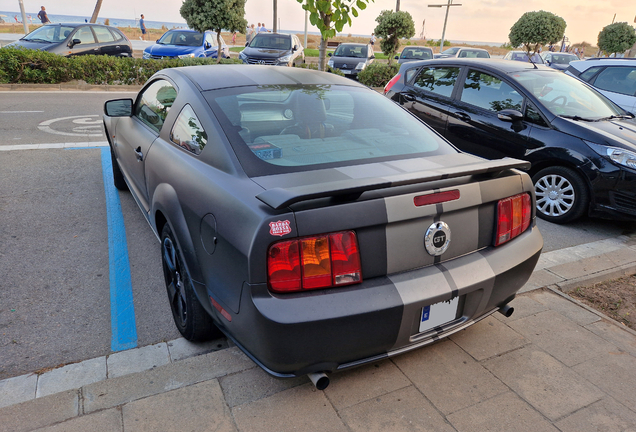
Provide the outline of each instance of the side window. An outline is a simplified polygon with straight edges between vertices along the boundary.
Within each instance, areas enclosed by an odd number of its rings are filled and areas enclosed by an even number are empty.
[[[451,67],[431,67],[427,68],[423,68],[418,75],[413,83],[415,87],[446,97],[450,97],[459,74],[460,69]]]
[[[109,29],[111,32],[113,36],[115,41],[120,41],[125,38],[124,37],[122,33],[115,29]]]
[[[524,120],[537,125],[545,127],[548,127],[548,125],[541,116],[538,110],[531,102],[527,102],[525,111]]]
[[[73,39],[79,39],[81,42],[81,44],[93,44],[95,43],[95,39],[93,33],[90,28],[91,27],[85,26],[83,26],[78,29],[73,36]]]
[[[592,67],[583,72],[579,75],[579,78],[584,81],[589,82],[592,78],[598,71],[602,69],[602,67]]]
[[[205,40],[206,42],[210,44],[211,47],[213,47],[217,46],[217,42],[215,37],[213,37],[213,35],[209,33],[206,33]]]
[[[505,109],[513,109],[521,111],[523,103],[523,96],[521,95],[509,85],[493,75],[474,70],[469,70],[462,90],[461,101],[488,110],[496,112]]]
[[[200,154],[207,143],[207,135],[190,105],[185,105],[178,117],[170,133],[170,140],[175,144],[197,155]]]
[[[598,75],[594,82],[594,86],[600,89],[631,96],[634,96],[636,89],[636,68],[619,66],[620,67],[608,67]]]
[[[157,132],[159,132],[172,105],[177,95],[176,89],[168,82],[164,80],[157,80],[142,92],[138,98],[135,110],[135,115],[144,123]]]
[[[97,38],[98,42],[102,43],[109,42],[114,42],[115,40],[108,28],[102,27],[93,27],[94,31]]]

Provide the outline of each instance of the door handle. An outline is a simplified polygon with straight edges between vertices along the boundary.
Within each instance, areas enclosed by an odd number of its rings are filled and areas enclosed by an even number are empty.
[[[470,121],[471,119],[471,117],[467,114],[463,112],[456,112],[455,114],[457,117],[458,118],[464,121]]]
[[[141,148],[139,145],[135,151],[136,157],[139,162],[143,161],[143,151],[142,153]]]
[[[416,97],[410,94],[402,94],[403,97],[406,102],[412,102],[416,100]]]

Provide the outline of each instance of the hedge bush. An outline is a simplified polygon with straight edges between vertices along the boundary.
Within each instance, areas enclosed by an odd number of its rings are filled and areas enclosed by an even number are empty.
[[[400,65],[396,63],[390,65],[383,63],[372,63],[358,73],[358,78],[359,82],[370,87],[384,87],[397,73],[399,71]]]
[[[132,85],[142,85],[155,73],[161,69],[174,67],[211,64],[216,64],[216,59],[202,58],[194,58],[159,60],[147,60],[134,58],[87,55],[75,57],[66,57],[42,51],[10,47],[0,48],[0,83],[30,83],[57,84],[74,80],[82,80],[89,84]],[[221,59],[221,64],[243,63],[237,59]]]

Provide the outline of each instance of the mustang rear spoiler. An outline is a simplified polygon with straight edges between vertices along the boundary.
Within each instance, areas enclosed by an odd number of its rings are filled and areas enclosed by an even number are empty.
[[[350,195],[358,195],[367,191],[417,184],[452,178],[498,172],[508,169],[516,168],[526,170],[530,168],[530,162],[509,158],[480,161],[473,163],[427,170],[379,178],[352,179],[287,188],[273,188],[257,194],[256,198],[274,209],[281,209],[293,204],[314,199]]]

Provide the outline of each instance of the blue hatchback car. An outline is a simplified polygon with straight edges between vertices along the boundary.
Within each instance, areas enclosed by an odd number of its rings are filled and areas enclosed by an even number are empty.
[[[194,30],[174,29],[167,32],[154,44],[145,49],[143,55],[143,59],[165,59],[176,58],[199,57],[206,57],[217,58],[219,54],[219,49],[217,41],[217,33],[210,31],[202,33]],[[229,49],[221,37],[221,46],[220,50],[223,58],[230,58]]]

